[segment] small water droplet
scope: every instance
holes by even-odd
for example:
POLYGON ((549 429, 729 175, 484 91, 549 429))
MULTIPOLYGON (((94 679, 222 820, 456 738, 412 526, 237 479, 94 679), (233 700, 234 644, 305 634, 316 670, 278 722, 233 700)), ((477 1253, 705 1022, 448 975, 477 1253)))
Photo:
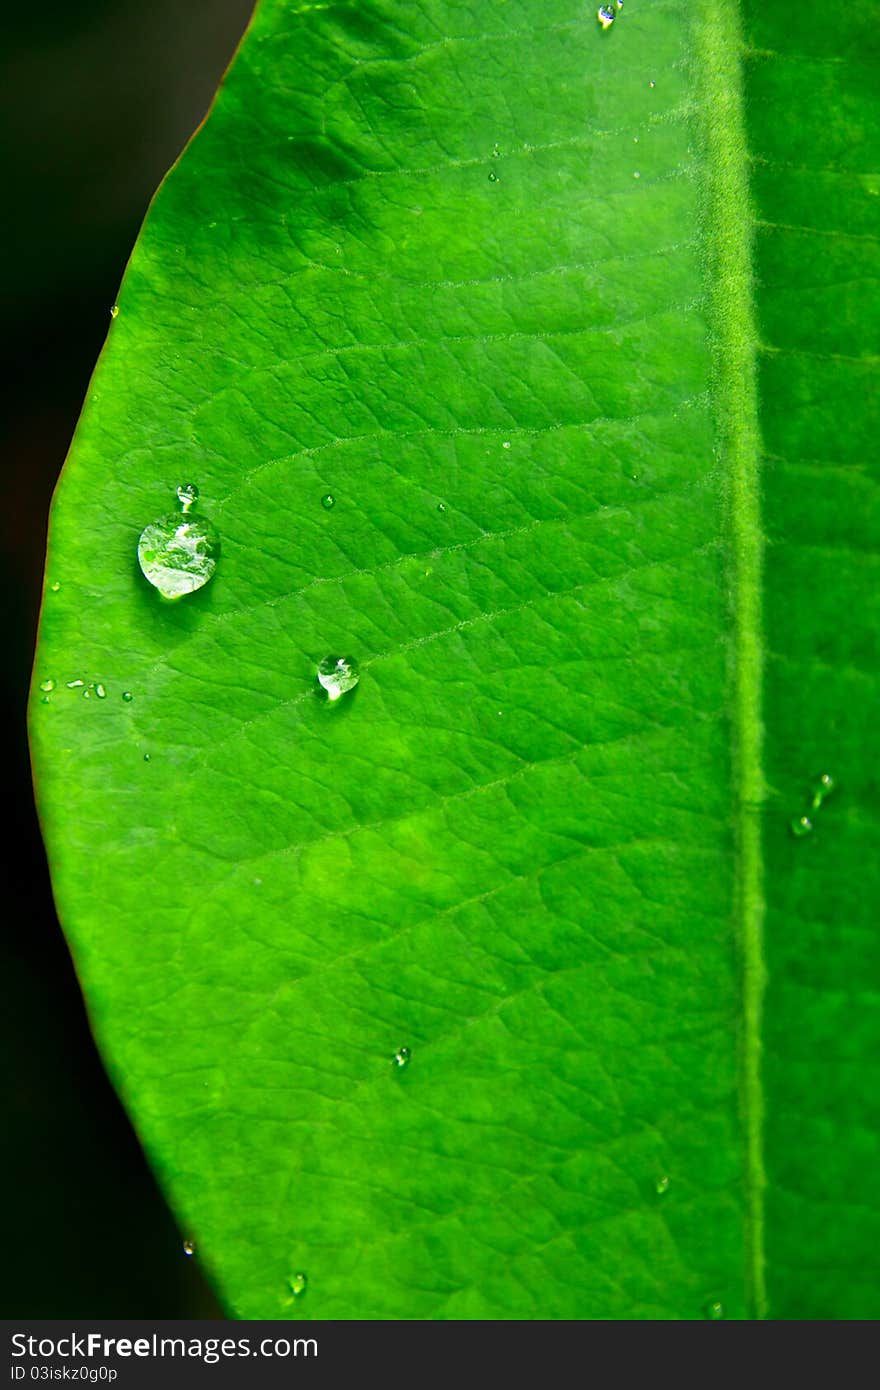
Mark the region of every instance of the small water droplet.
POLYGON ((707 1320, 720 1320, 724 1318, 724 1308, 722 1303, 717 1300, 710 1300, 704 1307, 704 1315, 707 1320))
POLYGON ((816 781, 813 788, 811 805, 813 810, 818 810, 821 806, 826 798, 834 791, 836 783, 833 777, 827 773, 823 773, 816 781))
POLYGON ((634 179, 640 179, 641 176, 640 171, 634 171, 633 176, 634 179))
POLYGON ((409 1065, 411 1058, 411 1049, 406 1046, 401 1046, 394 1055, 391 1062, 399 1069, 405 1068, 409 1065))
POLYGON ((51 692, 55 687, 55 683, 53 679, 49 678, 40 683, 40 690, 45 693, 51 692))
POLYGON ((649 88, 653 89, 656 87, 656 83, 654 80, 650 80, 649 83, 649 88))
POLYGON ((670 1185, 670 1179, 668 1175, 663 1175, 658 1177, 655 1184, 655 1190, 658 1196, 664 1195, 668 1192, 670 1185))
POLYGON ((494 182, 498 182, 499 180, 498 176, 494 170, 489 172, 488 177, 489 181, 494 182))
POLYGON ((341 696, 355 688, 360 680, 359 663, 352 657, 331 655, 324 658, 319 664, 317 670, 317 679, 326 692, 330 701, 338 700, 341 696))
POLYGON ((132 692, 128 691, 124 691, 122 694, 122 700, 127 703, 132 701, 133 697, 132 692))
POLYGON ((193 1241, 189 1239, 185 1239, 182 1243, 183 1254, 188 1257, 192 1257, 195 1253, 195 1246, 193 1241))
POLYGON ((447 508, 445 503, 439 502, 437 505, 437 510, 442 513, 446 512, 447 508))
POLYGON ((321 504, 324 509, 328 511, 332 509, 335 505, 335 497, 331 494, 328 493, 321 497, 321 504))
POLYGON ((151 762, 151 754, 148 752, 143 754, 143 761, 147 762, 151 762))
POLYGON ((82 688, 86 682, 80 679, 76 679, 71 681, 67 682, 67 688, 69 689, 82 688))
POLYGON ((511 441, 503 441, 502 447, 509 450, 511 447, 511 441))
POLYGON ((602 5, 597 11, 597 19, 603 30, 609 29, 613 24, 616 17, 615 10, 609 5, 602 5))
POLYGON ((791 832, 796 838, 801 838, 811 833, 813 829, 813 823, 806 814, 801 816, 793 818, 790 823, 791 832))
POLYGON ((305 1272, 300 1271, 291 1275, 288 1281, 289 1287, 292 1293, 295 1297, 299 1297, 304 1294, 307 1288, 308 1279, 305 1272))
POLYGON ((110 307, 110 315, 111 319, 115 319, 119 313, 119 306, 115 304, 110 307))
POLYGON ((102 699, 106 698, 106 690, 102 683, 97 683, 94 687, 94 692, 97 698, 102 699))
POLYGON ((51 592, 56 593, 60 590, 61 586, 60 581, 54 581, 50 586, 51 592))
POLYGON ((198 500, 200 494, 197 486, 192 483, 182 485, 178 485, 176 489, 177 498, 182 510, 183 514, 187 515, 198 500))
POLYGON ((184 513, 163 518, 146 526, 139 537, 137 552, 140 567, 146 579, 166 599, 178 599, 203 587, 214 575, 220 550, 220 543, 216 531, 208 522, 187 515, 199 495, 194 483, 177 488, 177 495, 184 513))

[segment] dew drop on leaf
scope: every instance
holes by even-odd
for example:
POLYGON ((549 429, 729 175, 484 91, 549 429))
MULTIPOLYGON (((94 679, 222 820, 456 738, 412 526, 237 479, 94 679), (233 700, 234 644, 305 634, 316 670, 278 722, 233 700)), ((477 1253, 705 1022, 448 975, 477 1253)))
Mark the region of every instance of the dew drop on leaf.
POLYGON ((61 586, 60 581, 54 581, 50 586, 51 592, 55 593, 59 592, 61 586))
POLYGON ((220 548, 219 539, 213 527, 202 519, 191 518, 184 514, 164 518, 147 525, 140 535, 137 552, 140 567, 146 579, 167 599, 178 599, 203 587, 212 577, 215 571, 220 548))
POLYGON ((70 689, 82 688, 85 684, 83 680, 79 679, 77 679, 67 682, 67 688, 70 689))
POLYGON ((110 315, 111 319, 115 319, 119 313, 119 306, 115 304, 110 307, 110 315))
POLYGON ((147 762, 151 762, 151 754, 148 752, 143 754, 143 761, 147 762))
POLYGON ((607 30, 613 25, 616 15, 615 9, 610 5, 603 5, 598 8, 597 13, 597 19, 603 30, 607 30))
POLYGON ((53 679, 49 678, 40 683, 40 690, 45 693, 51 692, 55 687, 55 683, 53 679))
POLYGON ((299 1297, 306 1292, 308 1280, 305 1272, 300 1271, 291 1275, 288 1281, 291 1292, 295 1297, 299 1297))
POLYGON ((670 1185, 670 1179, 668 1175, 663 1175, 658 1177, 655 1184, 655 1190, 658 1196, 664 1195, 668 1192, 670 1185))
POLYGON ((94 687, 94 692, 97 698, 102 699, 106 698, 106 690, 102 683, 97 683, 94 687))
POLYGON ((185 1239, 182 1244, 183 1252, 187 1257, 192 1257, 195 1252, 195 1246, 193 1240, 185 1239))
POLYGON ((493 171, 489 171, 488 179, 492 182, 498 182, 498 175, 493 171))
POLYGON ((197 486, 192 483, 178 485, 176 492, 177 498, 182 510, 183 514, 187 515, 198 500, 200 494, 197 486))
POLYGON ((722 1320, 724 1316, 724 1311, 723 1304, 717 1300, 711 1300, 704 1306, 704 1315, 707 1320, 722 1320))
POLYGON ((790 823, 791 833, 797 838, 801 838, 806 836, 812 832, 813 828, 813 823, 806 814, 801 816, 793 818, 790 823))
POLYGON ((835 790, 835 780, 829 773, 823 773, 816 781, 813 788, 811 805, 813 810, 818 810, 826 798, 835 790))
POLYGON ((122 700, 127 703, 132 701, 133 697, 132 692, 128 691, 124 691, 122 694, 122 700))
POLYGON ((319 663, 317 670, 317 679, 326 692, 330 701, 334 701, 353 689, 358 684, 360 677, 358 662, 353 657, 329 655, 319 663))
POLYGON ((335 499, 333 495, 328 493, 321 498, 321 504, 324 509, 328 511, 332 509, 335 505, 335 499))
POLYGON ((402 1069, 406 1068, 409 1064, 411 1059, 411 1049, 406 1046, 401 1046, 393 1056, 392 1062, 397 1068, 402 1069))

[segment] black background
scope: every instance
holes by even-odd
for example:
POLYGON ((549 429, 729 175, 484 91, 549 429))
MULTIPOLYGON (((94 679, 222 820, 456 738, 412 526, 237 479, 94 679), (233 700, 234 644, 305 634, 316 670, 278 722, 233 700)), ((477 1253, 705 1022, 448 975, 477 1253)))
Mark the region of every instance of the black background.
POLYGON ((3 1071, 7 1079, 0 1178, 4 1228, 0 1310, 5 1317, 205 1318, 218 1312, 152 1180, 132 1131, 107 1081, 92 1043, 75 975, 56 918, 31 792, 24 714, 37 624, 49 503, 109 321, 109 310, 151 195, 203 115, 249 17, 254 0, 41 0, 2 7, 0 22, 0 301, 2 312, 0 391, 0 551, 2 720, 8 754, 1 955, 3 1071))

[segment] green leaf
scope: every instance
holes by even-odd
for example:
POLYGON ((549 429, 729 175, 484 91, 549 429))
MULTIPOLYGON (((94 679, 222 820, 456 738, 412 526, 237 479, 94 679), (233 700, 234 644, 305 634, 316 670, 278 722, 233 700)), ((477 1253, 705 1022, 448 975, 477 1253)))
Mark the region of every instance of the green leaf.
POLYGON ((231 1310, 245 1317, 500 1319, 868 1318, 877 1316, 877 955, 877 463, 878 44, 875 6, 630 0, 607 31, 575 0, 312 4, 264 0, 212 114, 158 194, 132 262, 53 510, 31 723, 37 787, 57 897, 104 1057, 177 1213, 231 1310), (215 576, 197 593, 166 603, 139 574, 137 537, 192 479, 223 546, 215 576), (314 677, 327 654, 352 654, 362 669, 358 689, 328 703, 314 677))

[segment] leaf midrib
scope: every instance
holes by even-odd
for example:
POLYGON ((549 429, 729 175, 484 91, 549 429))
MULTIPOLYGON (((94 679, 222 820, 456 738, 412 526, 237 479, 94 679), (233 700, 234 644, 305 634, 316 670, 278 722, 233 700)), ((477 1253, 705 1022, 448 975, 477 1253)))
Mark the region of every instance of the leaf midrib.
POLYGON ((743 1014, 740 1065, 741 1102, 745 1135, 746 1230, 746 1286, 754 1317, 767 1317, 764 1226, 765 1172, 763 1147, 762 1012, 765 983, 764 944, 765 903, 760 811, 764 800, 762 698, 763 677, 762 604, 763 541, 760 494, 761 447, 756 364, 758 339, 753 300, 752 242, 755 223, 752 213, 742 71, 743 45, 737 6, 726 0, 701 0, 694 27, 696 78, 707 160, 704 213, 719 446, 728 530, 733 641, 731 685, 736 856, 736 916, 740 947, 743 1014))

